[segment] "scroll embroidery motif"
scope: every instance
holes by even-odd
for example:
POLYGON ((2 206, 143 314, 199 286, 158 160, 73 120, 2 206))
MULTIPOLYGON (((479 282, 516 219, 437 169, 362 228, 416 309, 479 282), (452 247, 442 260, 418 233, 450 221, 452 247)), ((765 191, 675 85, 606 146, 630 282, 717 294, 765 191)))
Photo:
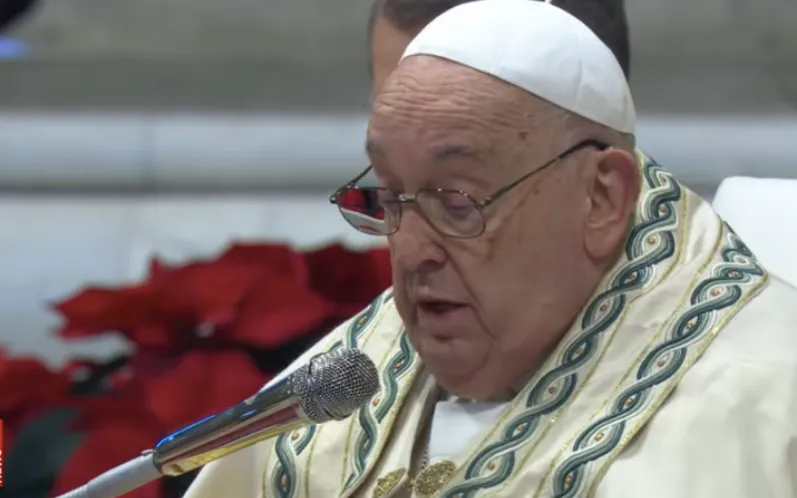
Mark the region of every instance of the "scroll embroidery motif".
POLYGON ((723 319, 734 313, 766 283, 768 276, 750 251, 728 226, 724 224, 726 242, 709 276, 696 285, 692 291, 686 309, 673 323, 666 334, 647 353, 638 366, 633 377, 612 401, 576 439, 568 454, 558 465, 553 477, 553 497, 566 498, 590 495, 583 493, 585 487, 596 487, 598 479, 589 479, 600 474, 599 469, 607 466, 632 435, 641 428, 675 386, 685 372, 699 357, 722 326, 723 319))
MULTIPOLYGON (((315 424, 278 437, 274 446, 276 461, 271 473, 270 488, 272 496, 283 498, 294 498, 297 491, 297 481, 296 458, 306 450, 318 430, 315 424)), ((357 348, 359 339, 383 306, 392 298, 392 292, 388 291, 376 299, 360 315, 353 319, 345 333, 344 338, 332 344, 327 351, 331 351, 342 347, 349 348, 357 348)))
POLYGON ((374 451, 380 428, 386 417, 398 400, 399 388, 399 380, 412 370, 413 365, 417 357, 406 332, 402 332, 399 342, 399 350, 388 362, 380 377, 382 381, 382 387, 373 403, 365 406, 359 411, 358 418, 359 425, 361 430, 353 447, 354 452, 353 461, 354 468, 346 480, 344 487, 344 492, 352 489, 365 475, 368 459, 374 451))

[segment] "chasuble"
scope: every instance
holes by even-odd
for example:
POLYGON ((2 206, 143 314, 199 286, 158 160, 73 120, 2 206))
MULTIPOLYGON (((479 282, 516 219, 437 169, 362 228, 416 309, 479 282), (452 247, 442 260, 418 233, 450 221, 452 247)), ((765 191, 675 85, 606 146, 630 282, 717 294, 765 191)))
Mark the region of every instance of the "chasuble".
POLYGON ((637 152, 643 186, 625 250, 554 351, 512 399, 457 414, 450 400, 445 400, 409 341, 388 290, 357 316, 342 325, 295 362, 302 365, 314 354, 336 348, 359 348, 372 358, 380 371, 381 389, 373 399, 346 420, 310 426, 256 445, 205 466, 185 498, 343 498, 472 497, 723 498, 797 498, 797 290, 766 271, 732 229, 705 202, 674 179, 652 159, 637 152))

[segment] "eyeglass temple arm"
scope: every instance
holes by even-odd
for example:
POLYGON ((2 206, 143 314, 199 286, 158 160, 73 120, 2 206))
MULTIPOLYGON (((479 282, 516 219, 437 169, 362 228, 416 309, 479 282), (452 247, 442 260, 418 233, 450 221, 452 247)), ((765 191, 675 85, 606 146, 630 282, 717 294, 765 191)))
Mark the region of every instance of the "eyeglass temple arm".
POLYGON ((547 167, 558 160, 558 159, 544 165, 543 167, 526 174, 510 184, 503 187, 478 203, 480 209, 484 209, 485 208, 497 200, 506 193, 511 190, 538 171, 547 167))
POLYGON ((612 147, 607 144, 593 139, 588 139, 577 143, 564 151, 540 167, 524 175, 510 184, 503 187, 478 203, 480 208, 485 208, 494 202, 506 193, 514 188, 528 178, 562 160, 571 154, 586 147, 594 147, 600 150, 605 150, 612 147))
POLYGON ((329 198, 329 202, 333 204, 337 204, 340 192, 344 189, 355 186, 372 168, 370 164, 367 168, 351 180, 342 186, 337 189, 329 198))

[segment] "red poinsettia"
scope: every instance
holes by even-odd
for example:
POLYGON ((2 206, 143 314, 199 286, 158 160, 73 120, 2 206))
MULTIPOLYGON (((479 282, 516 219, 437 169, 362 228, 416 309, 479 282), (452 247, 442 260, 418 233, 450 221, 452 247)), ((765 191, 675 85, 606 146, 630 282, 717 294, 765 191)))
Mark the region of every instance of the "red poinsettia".
MULTIPOLYGON (((247 354, 237 351, 192 351, 175 358, 170 366, 133 379, 117 391, 100 396, 87 397, 73 403, 81 410, 73 428, 84 433, 85 438, 59 474, 54 491, 56 495, 82 485, 88 480, 112 467, 134 458, 144 450, 153 447, 159 439, 171 432, 242 401, 270 380, 254 366, 247 354)), ((160 498, 162 491, 157 483, 137 490, 130 498, 160 498)))
POLYGON ((386 251, 355 252, 338 245, 307 253, 299 253, 286 246, 267 244, 238 244, 231 247, 215 260, 198 262, 173 268, 153 260, 149 280, 142 284, 118 289, 92 288, 57 304, 56 309, 67 320, 60 333, 63 337, 72 338, 119 331, 141 348, 181 350, 202 339, 218 343, 236 343, 264 347, 272 347, 295 338, 334 319, 342 319, 354 313, 390 284, 389 258, 386 251), (207 337, 196 337, 204 331, 207 337))
POLYGON ((175 361, 174 367, 167 375, 140 379, 141 386, 144 397, 144 406, 158 419, 165 431, 172 431, 211 414, 216 413, 248 398, 265 384, 271 378, 264 374, 253 365, 248 355, 242 351, 195 351, 187 353, 175 361))
MULTIPOLYGON (((62 371, 54 372, 32 359, 8 359, 0 355, 0 417, 14 413, 29 414, 37 407, 69 406, 79 413, 71 427, 84 437, 55 479, 54 496, 65 492, 150 448, 164 435, 245 399, 270 379, 270 355, 284 356, 282 347, 298 338, 313 339, 327 327, 352 316, 391 284, 389 256, 386 250, 359 252, 337 245, 308 252, 298 252, 286 246, 269 244, 235 244, 215 259, 174 266, 153 259, 147 281, 121 288, 89 288, 55 305, 64 320, 60 336, 71 339, 114 332, 124 334, 136 347, 132 358, 115 360, 99 366, 89 361, 71 361, 62 371), (90 391, 102 384, 104 393, 68 398, 73 381, 88 371, 90 391)), ((126 496, 133 498, 163 498, 163 487, 154 483, 126 496)), ((301 351, 295 351, 280 359, 284 363, 301 351)))
POLYGON ((305 258, 310 270, 309 285, 312 289, 333 305, 338 319, 342 320, 355 314, 389 286, 392 280, 389 252, 385 248, 363 252, 355 252, 337 244, 306 253, 305 258))

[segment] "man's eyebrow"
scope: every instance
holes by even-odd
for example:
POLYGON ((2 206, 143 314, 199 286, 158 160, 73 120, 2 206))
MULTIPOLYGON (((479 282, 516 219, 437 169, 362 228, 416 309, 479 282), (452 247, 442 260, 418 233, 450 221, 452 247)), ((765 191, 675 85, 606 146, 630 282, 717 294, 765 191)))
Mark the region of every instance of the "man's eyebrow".
MULTIPOLYGON (((477 161, 483 161, 483 154, 478 150, 470 146, 459 144, 442 144, 432 148, 431 153, 431 158, 436 161, 444 161, 452 159, 467 159, 477 161)), ((384 156, 384 149, 375 141, 368 139, 365 144, 365 152, 370 156, 384 156)))
POLYGON ((432 148, 432 156, 433 160, 442 161, 452 159, 466 159, 479 161, 483 161, 483 154, 475 148, 466 145, 456 144, 443 144, 432 148))

